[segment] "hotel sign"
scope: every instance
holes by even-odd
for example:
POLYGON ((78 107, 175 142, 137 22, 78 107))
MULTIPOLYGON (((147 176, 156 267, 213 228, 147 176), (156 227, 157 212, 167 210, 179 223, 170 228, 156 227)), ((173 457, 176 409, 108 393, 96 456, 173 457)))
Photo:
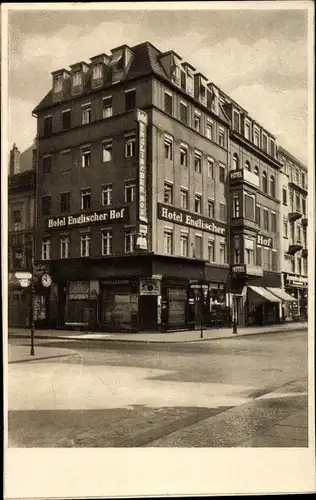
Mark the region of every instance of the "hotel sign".
POLYGON ((51 217, 46 219, 45 224, 46 229, 69 228, 100 223, 110 223, 120 221, 128 221, 128 211, 127 207, 123 207, 119 208, 109 209, 101 211, 89 213, 81 213, 77 214, 58 217, 51 217))
POLYGON ((147 160, 146 156, 147 140, 147 129, 148 117, 146 113, 141 110, 137 110, 137 116, 139 135, 139 162, 138 185, 138 217, 140 221, 144 222, 148 222, 147 213, 147 184, 146 180, 147 176, 147 160))
POLYGON ((260 245, 266 247, 273 248, 273 241, 271 237, 268 237, 261 234, 258 234, 257 237, 257 245, 260 245))
POLYGON ((226 231, 226 227, 220 223, 199 215, 190 213, 181 209, 171 207, 162 203, 158 203, 158 218, 164 220, 193 228, 199 230, 206 232, 220 235, 225 237, 226 231))

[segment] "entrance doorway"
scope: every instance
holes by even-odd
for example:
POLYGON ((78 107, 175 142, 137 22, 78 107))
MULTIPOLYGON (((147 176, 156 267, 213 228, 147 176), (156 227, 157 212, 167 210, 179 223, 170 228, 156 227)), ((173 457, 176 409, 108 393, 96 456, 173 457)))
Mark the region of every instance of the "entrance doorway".
POLYGON ((140 330, 149 330, 153 331, 157 329, 157 296, 139 296, 139 324, 140 330))

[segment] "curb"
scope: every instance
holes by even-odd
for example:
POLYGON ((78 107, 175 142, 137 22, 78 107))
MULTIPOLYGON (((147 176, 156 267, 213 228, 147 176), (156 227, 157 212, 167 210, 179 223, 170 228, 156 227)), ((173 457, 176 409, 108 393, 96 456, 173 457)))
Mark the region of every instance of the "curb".
MULTIPOLYGON (((266 331, 251 333, 236 334, 228 336, 223 337, 205 338, 201 338, 189 340, 182 340, 178 341, 172 340, 142 340, 135 338, 135 340, 129 339, 116 339, 112 337, 110 338, 80 338, 80 336, 35 336, 34 338, 37 340, 60 340, 88 342, 123 342, 127 343, 160 344, 175 344, 186 343, 221 340, 226 339, 230 339, 247 336, 263 335, 279 333, 288 333, 292 331, 296 331, 295 332, 308 330, 308 326, 304 327, 300 327, 296 329, 284 330, 278 330, 266 331)), ((24 335, 12 334, 14 335, 9 335, 8 339, 27 339, 28 337, 24 335)))

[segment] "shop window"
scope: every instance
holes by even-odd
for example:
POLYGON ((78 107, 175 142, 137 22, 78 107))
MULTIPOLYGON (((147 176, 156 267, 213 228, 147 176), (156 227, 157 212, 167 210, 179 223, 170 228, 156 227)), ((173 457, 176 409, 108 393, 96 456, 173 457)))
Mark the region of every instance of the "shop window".
POLYGON ((81 257, 90 257, 91 247, 91 237, 88 235, 82 235, 80 239, 80 253, 81 257))
POLYGON ((189 244, 188 235, 187 233, 181 233, 180 238, 180 246, 181 256, 188 257, 189 244))
POLYGON ((112 185, 107 185, 102 188, 102 206, 107 206, 111 205, 113 200, 112 197, 112 191, 113 193, 112 185))
POLYGON ((165 112, 172 116, 173 112, 173 98, 172 94, 165 91, 164 96, 164 108, 165 112))
POLYGON ((164 203, 171 204, 173 204, 173 185, 170 183, 165 182, 164 185, 164 203))
POLYGON ((169 326, 177 326, 184 325, 186 322, 187 295, 186 289, 180 288, 170 287, 167 292, 168 302, 168 322, 169 326))
POLYGON ((63 259, 69 258, 70 242, 70 237, 68 236, 64 236, 60 238, 60 258, 63 259))
POLYGON ((129 136, 125 137, 125 157, 128 158, 134 157, 136 153, 136 139, 134 134, 131 136, 129 136))
POLYGON ((188 165, 188 147, 185 145, 181 145, 180 148, 180 163, 182 167, 187 167, 188 165))
POLYGON ((132 228, 125 231, 125 253, 131 253, 135 251, 136 239, 136 232, 135 228, 132 228))
POLYGON ((200 173, 202 172, 202 154, 200 152, 196 151, 195 150, 194 157, 194 166, 195 172, 200 173))
POLYGON ((181 188, 180 193, 180 200, 181 208, 187 210, 188 208, 188 190, 183 188, 181 188))
POLYGON ((164 143, 165 159, 170 160, 170 162, 173 158, 173 140, 171 137, 167 136, 165 136, 164 139, 164 143))
POLYGON ((112 96, 107 96, 109 97, 103 98, 103 100, 102 115, 103 119, 111 117, 113 115, 112 96))
POLYGON ((164 253, 168 255, 172 255, 173 253, 173 233, 172 229, 165 229, 164 232, 164 253))
POLYGON ((102 255, 111 255, 112 253, 112 230, 103 230, 101 233, 101 251, 102 255))
POLYGON ((138 297, 137 293, 132 293, 128 290, 118 290, 114 291, 111 289, 103 290, 101 298, 102 298, 101 311, 102 323, 105 325, 116 325, 122 327, 125 325, 128 327, 132 326, 134 319, 138 312, 138 297))
POLYGON ((208 242, 208 258, 209 262, 215 262, 215 240, 213 239, 209 239, 208 242))
POLYGON ((112 159, 113 149, 112 140, 106 140, 102 145, 102 162, 105 163, 110 162, 112 159))
POLYGON ((33 301, 34 299, 33 305, 34 311, 33 315, 34 317, 34 321, 45 320, 47 315, 46 299, 45 296, 39 295, 35 295, 33 301))
POLYGON ((51 246, 51 242, 49 238, 44 238, 43 240, 42 238, 41 252, 41 256, 42 260, 50 260, 51 246))

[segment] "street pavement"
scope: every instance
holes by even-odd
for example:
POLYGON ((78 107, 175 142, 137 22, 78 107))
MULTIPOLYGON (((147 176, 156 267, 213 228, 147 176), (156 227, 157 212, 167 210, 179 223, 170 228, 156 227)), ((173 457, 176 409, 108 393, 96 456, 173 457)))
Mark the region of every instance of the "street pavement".
POLYGON ((37 340, 35 352, 39 358, 20 363, 21 358, 30 359, 28 342, 24 339, 11 339, 9 347, 9 368, 8 389, 9 411, 9 447, 246 447, 304 447, 308 446, 307 427, 308 397, 307 392, 307 330, 293 331, 218 339, 211 342, 157 343, 93 342, 77 343, 61 339, 37 340))

